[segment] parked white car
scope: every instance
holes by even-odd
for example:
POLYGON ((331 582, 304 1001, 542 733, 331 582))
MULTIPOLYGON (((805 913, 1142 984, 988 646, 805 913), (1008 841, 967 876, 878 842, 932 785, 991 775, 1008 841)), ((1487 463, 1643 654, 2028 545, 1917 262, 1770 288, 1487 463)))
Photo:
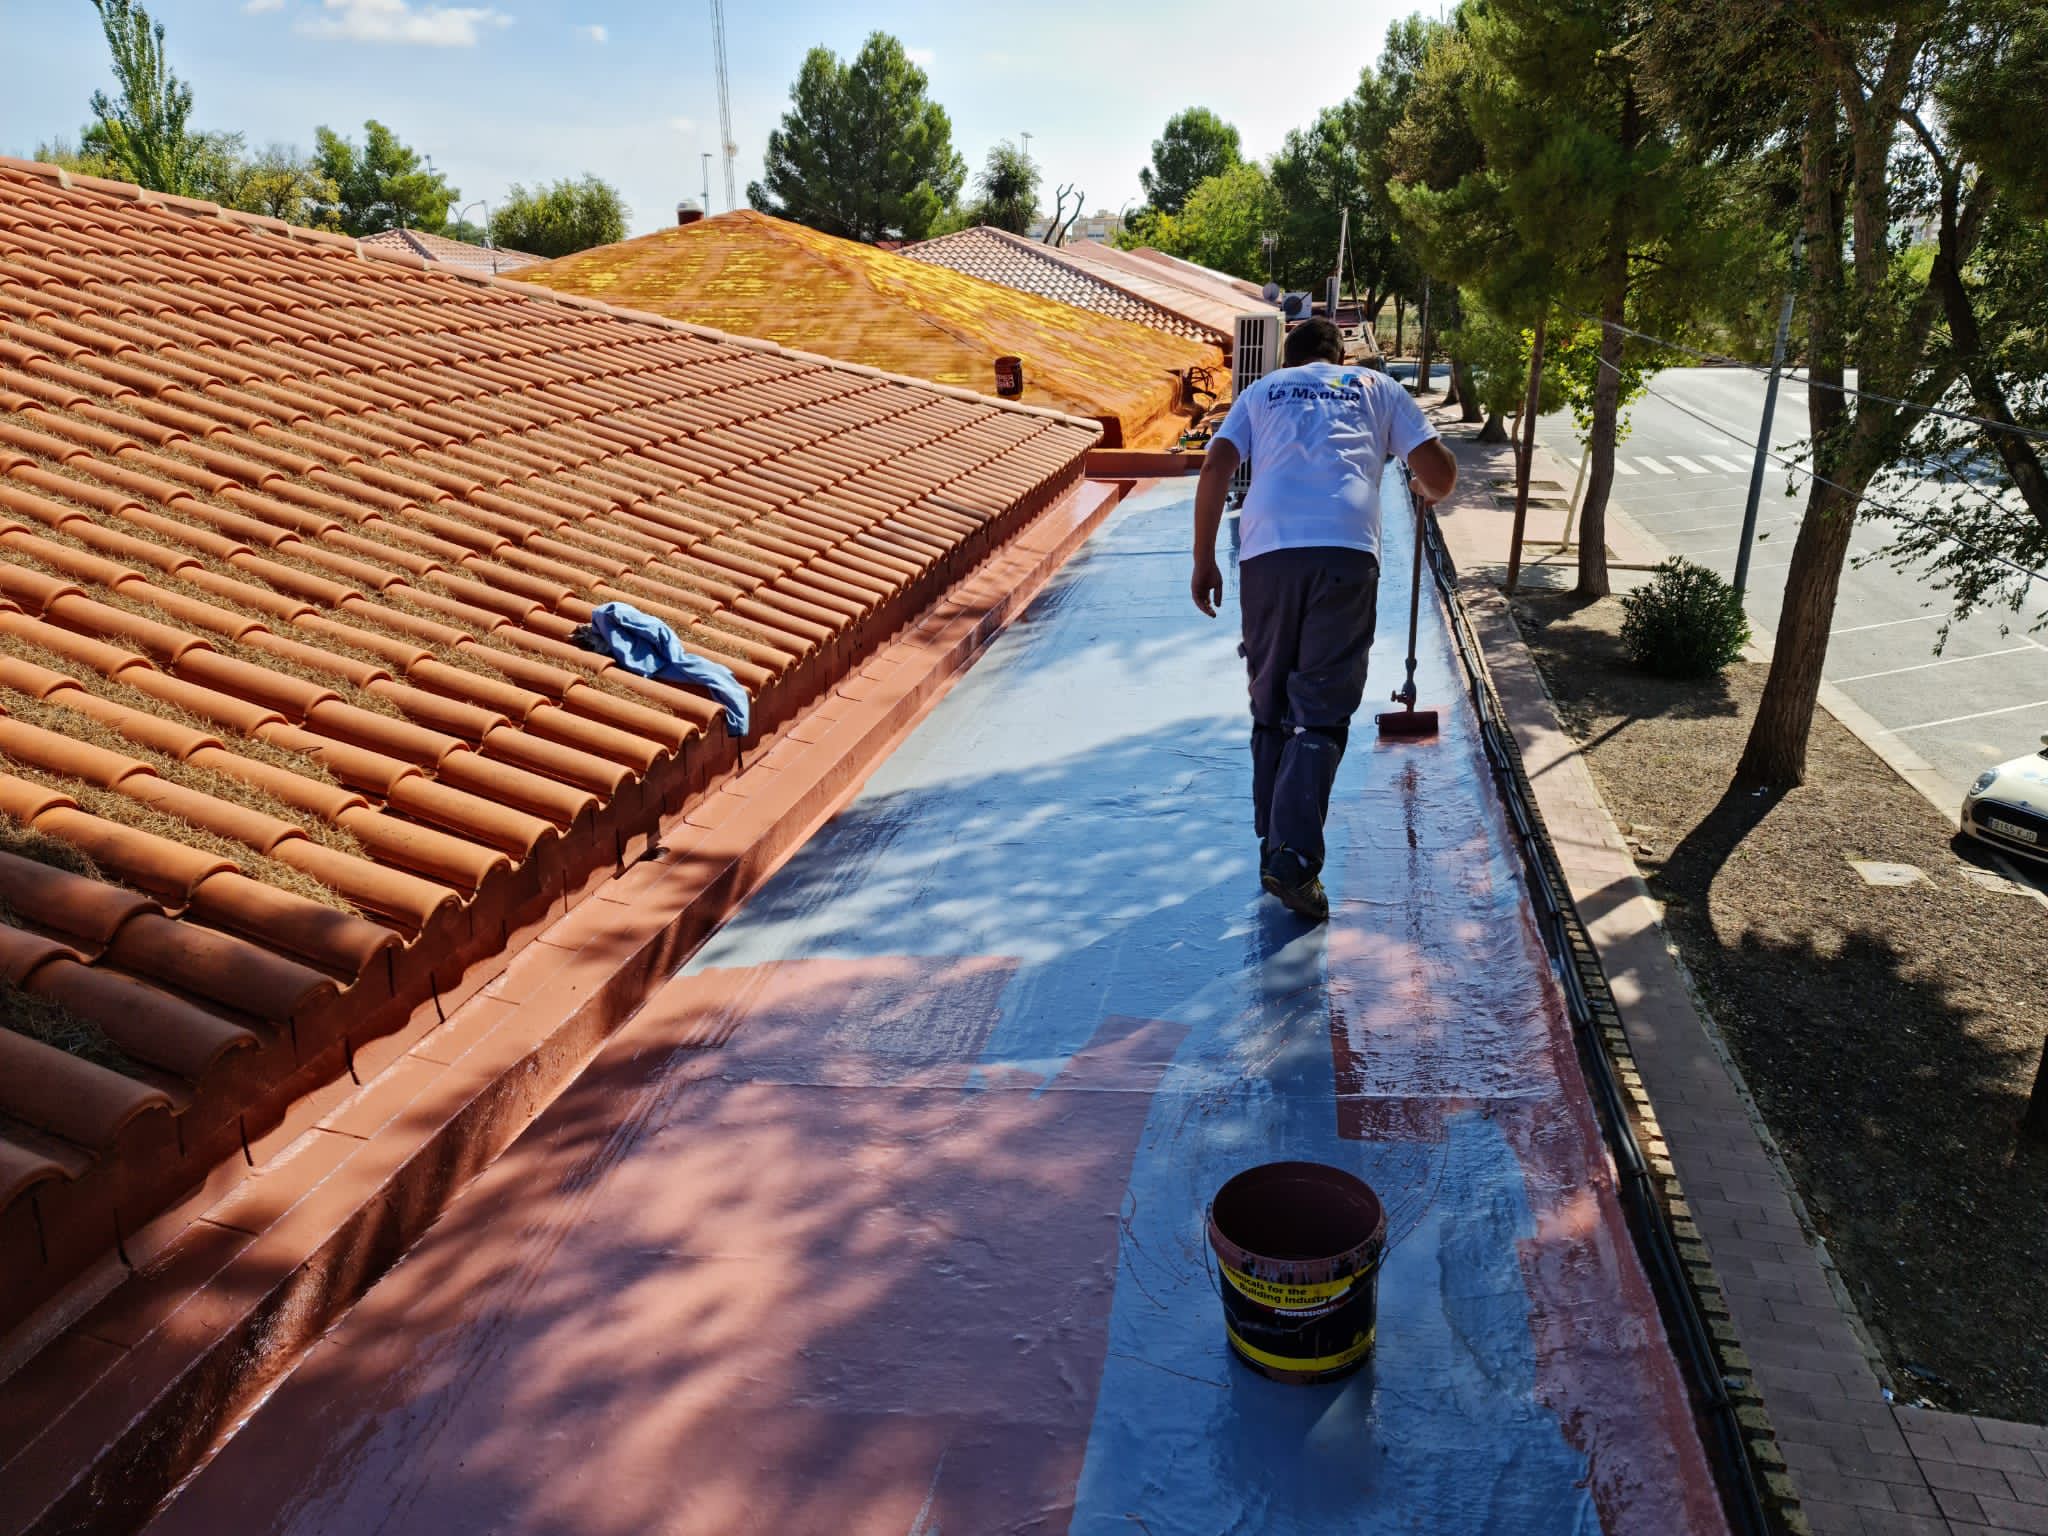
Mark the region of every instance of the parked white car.
POLYGON ((1962 803, 1961 830, 2001 850, 2048 862, 2048 734, 2043 734, 2043 751, 2008 761, 1979 775, 1962 803))

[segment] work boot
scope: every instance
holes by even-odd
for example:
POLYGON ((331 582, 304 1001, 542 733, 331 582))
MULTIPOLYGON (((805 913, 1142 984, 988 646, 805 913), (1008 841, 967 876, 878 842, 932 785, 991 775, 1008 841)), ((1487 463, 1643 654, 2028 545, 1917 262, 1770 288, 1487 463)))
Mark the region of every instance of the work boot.
POLYGON ((1262 869, 1262 887, 1291 911, 1313 923, 1327 922, 1329 914, 1328 898, 1319 878, 1295 850, 1283 846, 1275 849, 1266 856, 1262 869))

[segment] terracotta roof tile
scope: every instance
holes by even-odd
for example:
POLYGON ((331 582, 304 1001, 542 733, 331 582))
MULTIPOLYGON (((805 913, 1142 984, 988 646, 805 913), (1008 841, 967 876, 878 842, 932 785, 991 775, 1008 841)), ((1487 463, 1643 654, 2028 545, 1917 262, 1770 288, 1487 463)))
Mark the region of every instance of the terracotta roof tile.
POLYGON ((979 226, 901 248, 902 256, 960 272, 989 282, 1227 349, 1232 339, 1234 312, 1253 306, 1240 300, 1235 310, 1161 280, 1116 273, 1113 268, 1077 257, 1071 247, 1054 247, 997 229, 979 226))
MULTIPOLYGON (((431 997, 421 944, 437 974, 487 956, 514 909, 611 860, 625 825, 694 788, 686 755, 729 761, 718 706, 703 694, 637 678, 569 643, 595 603, 620 597, 669 617, 693 647, 727 662, 779 720, 937 592, 959 556, 1065 491, 1100 432, 1090 423, 521 286, 369 257, 353 243, 0 158, 0 817, 87 855, 97 878, 0 852, 0 971, 100 1029, 129 1065, 113 1071, 0 1027, 0 1202, 120 1197, 140 1220, 206 1170, 125 1166, 94 1183, 134 1118, 162 1111, 232 1128, 247 1095, 282 1094, 339 1029, 390 1030, 431 997)), ((1076 313, 1038 303, 968 344, 962 311, 1015 298, 903 262, 892 281, 927 290, 914 325, 933 375, 983 388, 994 350, 1023 352, 1042 399, 1136 421, 1170 399, 1165 370, 1213 358, 1213 349, 1117 324, 1067 340, 1076 313)), ((787 340, 825 348, 816 311, 787 340)))
POLYGON ((417 230, 389 230, 365 237, 360 241, 364 248, 412 255, 427 263, 443 264, 460 270, 481 274, 506 273, 541 262, 544 258, 502 247, 488 247, 417 230))
MULTIPOLYGON (((163 1091, 9 1030, 0 1030, 0 1113, 91 1152, 109 1147, 128 1123, 152 1110, 170 1110, 171 1100, 163 1091)), ((8 1139, 0 1139, 0 1149, 11 1144, 8 1139)))

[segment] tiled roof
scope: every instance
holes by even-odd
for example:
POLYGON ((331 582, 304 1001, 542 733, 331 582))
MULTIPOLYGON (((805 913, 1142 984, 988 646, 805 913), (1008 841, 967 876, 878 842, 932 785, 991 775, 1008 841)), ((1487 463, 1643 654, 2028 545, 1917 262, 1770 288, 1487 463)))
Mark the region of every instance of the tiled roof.
POLYGON ((1263 299, 1262 286, 1258 283, 1172 255, 1151 247, 1140 247, 1129 253, 1184 278, 1191 278, 1210 283, 1248 298, 1263 299))
POLYGON ((1241 313, 1273 310, 1255 287, 1246 292, 1233 280, 1209 275, 1187 264, 1171 265, 1136 251, 1125 251, 1102 243, 1084 242, 1065 247, 1065 254, 1078 265, 1125 285, 1162 306, 1234 329, 1235 317, 1241 313))
POLYGON ((502 274, 545 261, 544 257, 502 247, 492 248, 417 230, 394 229, 363 237, 361 244, 374 248, 384 248, 414 254, 426 260, 482 274, 502 274))
POLYGON ((1025 401, 1102 420, 1108 446, 1160 446, 1178 436, 1187 421, 1174 413, 1181 393, 1175 374, 1221 364, 1220 348, 1083 310, 742 209, 523 270, 520 279, 959 387, 992 393, 995 358, 1011 354, 1024 360, 1025 401))
POLYGON ((18 1027, 37 1011, 89 1036, 82 1054, 0 1027, 0 1331, 17 1311, 279 1118, 278 1106, 344 1072, 365 1040, 464 997, 579 884, 606 873, 733 757, 707 698, 633 677, 570 643, 595 603, 623 599, 669 619, 691 647, 731 666, 772 728, 938 595, 960 568, 1076 481, 1096 426, 448 269, 215 207, 0 158, 0 1001, 18 1027))
POLYGON ((974 227, 903 248, 906 256, 1076 307, 1112 316, 1189 339, 1226 345, 1233 335, 1227 317, 1220 325, 1214 316, 1203 319, 1178 311, 1069 257, 1065 251, 991 227, 974 227))

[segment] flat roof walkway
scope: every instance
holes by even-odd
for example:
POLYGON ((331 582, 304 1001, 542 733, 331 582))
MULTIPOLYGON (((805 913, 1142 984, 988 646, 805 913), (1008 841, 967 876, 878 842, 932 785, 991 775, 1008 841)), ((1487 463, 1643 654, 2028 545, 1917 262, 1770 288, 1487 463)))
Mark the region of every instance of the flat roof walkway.
MULTIPOLYGON (((1426 613, 1421 689, 1445 714, 1438 741, 1381 746, 1362 715, 1332 809, 1331 925, 1309 931, 1258 891, 1235 617, 1204 621, 1186 601, 1189 482, 1132 496, 828 826, 670 984, 197 1474, 151 1528, 170 1533, 802 1533, 981 1536, 985 1533, 1682 1533, 1726 1530, 1680 1377, 1635 1253, 1439 610, 1426 613), (1287 1156, 1351 1168, 1382 1193, 1392 1223, 1372 1363, 1338 1387, 1271 1384, 1229 1357, 1202 1230, 1206 1199, 1234 1171, 1287 1156)), ((1409 542, 1394 481, 1372 698, 1398 681, 1409 542)))

